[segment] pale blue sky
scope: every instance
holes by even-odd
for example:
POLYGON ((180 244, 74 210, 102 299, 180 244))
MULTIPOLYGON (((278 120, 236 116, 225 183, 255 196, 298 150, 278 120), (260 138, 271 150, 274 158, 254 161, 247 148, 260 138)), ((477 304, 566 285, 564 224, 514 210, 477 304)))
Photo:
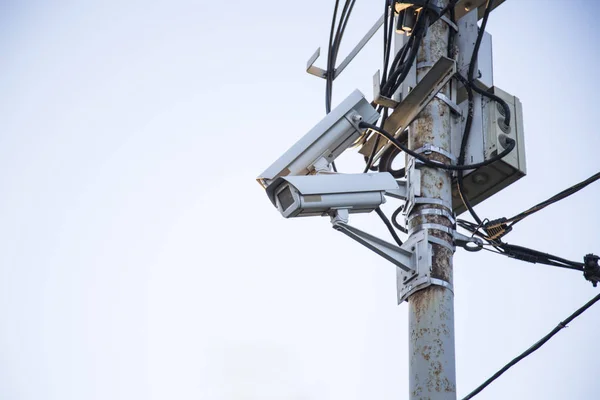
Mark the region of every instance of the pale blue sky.
MULTIPOLYGON (((303 72, 305 63, 317 46, 326 46, 333 2, 310 0, 291 4, 276 2, 109 1, 101 2, 1 2, 0 33, 0 233, 0 400, 129 399, 319 399, 395 399, 407 397, 407 305, 396 306, 394 267, 330 228, 328 219, 283 220, 253 178, 324 116, 324 82, 303 72)), ((478 207, 479 214, 491 218, 510 216, 597 172, 600 141, 597 128, 600 54, 596 24, 599 7, 595 1, 508 0, 491 15, 487 30, 493 35, 495 83, 521 99, 524 107, 528 176, 478 207)), ((458 390, 463 396, 598 292, 577 273, 514 261, 488 253, 457 253, 455 260, 456 326, 458 390)), ((506 374, 477 397, 483 399, 597 399, 594 373, 600 365, 594 346, 600 327, 600 309, 597 305, 539 351, 506 374)), ((599 253, 599 183, 519 224, 508 240, 576 260, 589 252, 599 253)), ((357 87, 371 98, 371 77, 381 64, 379 35, 334 84, 334 105, 357 87)), ((381 4, 358 0, 341 49, 344 55, 382 13, 381 4)), ((354 224, 384 237, 385 229, 374 214, 353 219, 354 224)), ((351 151, 337 163, 345 171, 360 171, 361 158, 351 151)))

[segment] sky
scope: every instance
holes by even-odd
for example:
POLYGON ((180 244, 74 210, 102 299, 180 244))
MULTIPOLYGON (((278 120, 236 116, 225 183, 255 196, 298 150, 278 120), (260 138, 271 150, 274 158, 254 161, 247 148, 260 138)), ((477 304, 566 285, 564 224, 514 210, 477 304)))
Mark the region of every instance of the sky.
MULTIPOLYGON (((0 243, 0 400, 129 399, 302 400, 407 398, 408 389, 408 321, 406 304, 396 305, 395 267, 331 229, 328 218, 283 219, 273 207, 254 178, 324 116, 324 81, 304 73, 305 64, 314 50, 327 44, 333 2, 310 0, 289 4, 268 0, 255 2, 118 1, 90 2, 42 1, 0 1, 0 243)), ((475 209, 489 219, 513 215, 598 172, 597 94, 600 90, 596 67, 600 61, 595 17, 600 6, 593 1, 573 0, 568 8, 560 1, 509 0, 492 12, 487 29, 493 36, 495 84, 523 102, 528 175, 475 209)), ((454 268, 457 386, 459 396, 465 395, 599 292, 580 273, 520 262, 485 252, 456 251, 454 268)), ((479 395, 479 399, 597 399, 594 373, 600 364, 594 349, 600 327, 600 306, 594 307, 479 395)), ((578 260, 588 253, 599 253, 599 182, 517 225, 507 241, 578 260)), ((371 100, 371 77, 381 66, 381 32, 334 83, 334 106, 358 87, 371 100)), ((378 18, 384 6, 358 0, 339 51, 344 56, 378 18)), ((374 214, 353 217, 351 223, 386 239, 385 228, 374 214)), ((361 171, 361 158, 352 149, 338 159, 338 167, 345 172, 361 171)))

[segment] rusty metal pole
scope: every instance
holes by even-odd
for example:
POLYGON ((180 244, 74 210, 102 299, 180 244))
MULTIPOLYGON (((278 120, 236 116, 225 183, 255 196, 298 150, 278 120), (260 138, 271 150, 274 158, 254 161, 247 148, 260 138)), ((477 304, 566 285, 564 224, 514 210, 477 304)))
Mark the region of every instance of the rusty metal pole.
MULTIPOLYGON (((455 343, 454 326, 454 296, 451 289, 440 286, 430 286, 411 295, 408 300, 409 312, 409 371, 410 399, 445 400, 456 399, 455 343)), ((452 229, 452 222, 441 212, 431 210, 442 209, 452 214, 452 210, 442 204, 451 205, 451 174, 444 170, 420 166, 421 176, 421 197, 439 200, 417 205, 410 211, 408 228, 414 231, 428 229, 429 234, 449 243, 453 243, 453 237, 442 230, 426 227, 431 224, 443 225, 452 229)), ((449 107, 441 100, 435 97, 410 127, 409 146, 412 150, 419 149, 428 144, 451 153, 451 119, 449 107)), ((439 19, 429 29, 420 46, 417 58, 417 79, 420 80, 440 57, 447 56, 449 25, 439 19)), ((452 284, 453 277, 452 264, 453 253, 449 248, 433 243, 432 276, 452 284)), ((441 153, 432 152, 428 157, 433 160, 450 163, 448 158, 441 153)), ((448 4, 448 0, 437 0, 437 5, 442 8, 448 4)), ((441 92, 450 98, 450 90, 447 85, 441 92)))

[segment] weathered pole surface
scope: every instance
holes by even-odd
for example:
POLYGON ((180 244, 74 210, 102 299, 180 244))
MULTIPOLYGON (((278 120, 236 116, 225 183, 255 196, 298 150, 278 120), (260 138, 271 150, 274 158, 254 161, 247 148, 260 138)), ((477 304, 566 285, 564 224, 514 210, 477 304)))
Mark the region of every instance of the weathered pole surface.
MULTIPOLYGON (((410 399, 445 400, 456 399, 455 343, 454 326, 454 296, 452 290, 441 286, 430 286, 411 295, 408 300, 409 310, 409 371, 410 399)), ((451 153, 451 117, 449 107, 441 100, 434 98, 411 126, 409 137, 409 147, 414 150, 429 144, 451 153)), ((420 46, 417 58, 417 80, 421 79, 439 58, 448 54, 448 44, 449 26, 441 20, 437 20, 429 29, 420 46)), ((452 204, 451 189, 451 175, 449 171, 421 166, 421 197, 439 199, 446 204, 452 204)), ((409 216, 409 229, 414 229, 423 224, 437 224, 446 226, 452 229, 452 224, 447 217, 426 212, 432 209, 443 209, 450 212, 445 206, 433 203, 416 205, 409 216)), ((452 285, 453 277, 452 264, 453 252, 445 247, 433 243, 433 258, 432 277, 448 282, 452 285)), ((452 244, 453 239, 449 234, 438 229, 428 229, 429 234, 452 244)), ((449 159, 441 154, 433 152, 427 156, 433 160, 450 163, 449 159)), ((447 6, 448 0, 437 0, 438 7, 447 6)), ((448 85, 440 92, 450 97, 448 85)))

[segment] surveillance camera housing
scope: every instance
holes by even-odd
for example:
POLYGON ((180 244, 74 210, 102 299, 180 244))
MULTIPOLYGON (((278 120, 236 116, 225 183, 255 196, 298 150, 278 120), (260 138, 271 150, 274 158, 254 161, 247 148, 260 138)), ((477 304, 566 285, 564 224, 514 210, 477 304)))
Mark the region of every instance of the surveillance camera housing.
POLYGON ((356 90, 333 110, 257 178, 258 182, 265 188, 275 179, 282 176, 299 175, 308 175, 324 169, 359 138, 364 130, 357 126, 362 121, 374 123, 378 120, 379 116, 377 112, 364 97, 360 91, 356 90))
POLYGON ((266 189, 268 197, 285 218, 311 216, 327 216, 336 210, 344 209, 352 213, 369 213, 385 202, 384 195, 388 192, 397 192, 399 188, 398 184, 390 173, 370 173, 368 174, 324 174, 308 176, 296 176, 278 177, 266 189))

